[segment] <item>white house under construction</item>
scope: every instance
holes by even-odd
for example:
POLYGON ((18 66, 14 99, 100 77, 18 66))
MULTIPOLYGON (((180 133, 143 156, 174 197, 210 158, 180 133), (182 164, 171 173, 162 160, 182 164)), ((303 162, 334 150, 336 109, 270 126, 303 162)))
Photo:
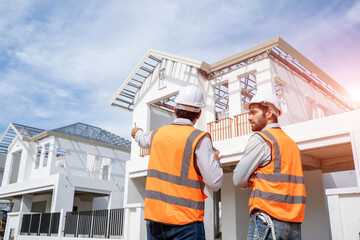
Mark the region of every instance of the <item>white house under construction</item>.
POLYGON ((124 190, 125 163, 130 157, 130 141, 97 127, 81 123, 77 123, 49 131, 19 124, 11 123, 0 140, 0 154, 6 158, 0 193, 0 200, 7 200, 11 206, 11 211, 7 214, 6 227, 4 239, 12 239, 17 240, 62 239, 78 237, 110 237, 120 239, 122 235, 123 196, 124 190))
MULTIPOLYGON (((360 230, 360 180, 360 110, 348 97, 348 92, 335 81, 296 50, 279 37, 211 64, 155 50, 149 50, 110 101, 110 104, 133 112, 133 121, 146 132, 173 122, 173 100, 181 88, 188 85, 198 85, 205 94, 207 104, 195 127, 210 132, 215 146, 223 155, 224 181, 221 190, 216 193, 206 190, 209 197, 205 203, 205 226, 207 239, 221 238, 225 240, 246 239, 249 219, 248 212, 248 199, 251 191, 236 189, 232 183, 232 170, 242 158, 245 145, 252 133, 243 107, 258 90, 270 91, 277 95, 282 105, 283 114, 279 119, 280 124, 285 132, 297 142, 301 152, 307 196, 305 219, 302 225, 303 239, 358 239, 360 230)), ((146 238, 145 222, 143 216, 145 185, 149 153, 148 149, 140 149, 134 141, 131 147, 131 159, 126 164, 124 204, 125 210, 124 238, 133 240, 146 238)))

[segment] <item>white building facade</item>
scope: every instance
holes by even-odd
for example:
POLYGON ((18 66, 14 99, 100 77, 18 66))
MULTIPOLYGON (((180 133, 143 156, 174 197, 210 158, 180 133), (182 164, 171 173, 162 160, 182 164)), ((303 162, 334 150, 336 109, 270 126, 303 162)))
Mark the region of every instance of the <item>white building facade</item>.
POLYGON ((68 223, 68 230, 63 230, 66 226, 65 217, 69 219, 67 212, 78 212, 117 209, 123 208, 123 202, 125 167, 126 162, 130 157, 130 141, 99 128, 81 123, 75 124, 49 131, 11 123, 0 141, 0 151, 7 154, 0 193, 0 199, 10 201, 12 208, 8 215, 6 224, 5 239, 47 239, 51 237, 55 239, 61 239, 66 235, 67 231, 74 236, 82 236, 78 226, 74 233, 68 223), (56 221, 51 233, 41 228, 51 227, 45 224, 45 216, 55 219, 55 215, 51 213, 58 213, 56 221), (41 218, 38 225, 34 225, 35 219, 41 218), (28 226, 25 221, 29 221, 28 226))
MULTIPOLYGON (((133 112, 133 122, 147 132, 171 123, 174 118, 173 112, 174 100, 180 89, 188 85, 198 85, 203 91, 206 98, 206 106, 195 127, 209 132, 212 136, 214 146, 223 154, 224 181, 221 190, 215 194, 206 188, 206 193, 209 197, 205 203, 205 227, 207 240, 221 237, 225 240, 246 239, 249 218, 248 211, 248 200, 251 190, 241 190, 234 187, 232 179, 232 171, 243 155, 244 147, 252 133, 243 106, 258 91, 270 91, 278 96, 282 106, 283 114, 278 120, 283 129, 298 145, 301 152, 307 195, 305 219, 302 225, 303 239, 358 239, 360 230, 360 213, 352 207, 360 203, 360 114, 359 108, 349 100, 347 91, 292 47, 279 37, 212 64, 185 58, 154 50, 149 51, 111 99, 110 104, 133 112)), ((141 149, 132 141, 131 158, 126 164, 124 201, 125 215, 125 239, 146 239, 145 222, 143 218, 146 175, 149 157, 149 150, 141 149)))

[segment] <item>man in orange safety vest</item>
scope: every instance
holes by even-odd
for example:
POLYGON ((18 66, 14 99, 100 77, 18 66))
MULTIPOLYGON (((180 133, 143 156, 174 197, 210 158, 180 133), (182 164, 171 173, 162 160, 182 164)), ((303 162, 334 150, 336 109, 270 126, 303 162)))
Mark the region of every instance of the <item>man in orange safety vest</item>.
POLYGON ((204 192, 205 185, 212 191, 220 190, 223 179, 223 171, 221 167, 219 151, 213 148, 210 135, 194 127, 201 114, 201 110, 205 105, 204 95, 198 86, 193 85, 182 88, 175 100, 176 104, 174 109, 176 118, 172 124, 156 129, 148 133, 144 133, 141 128, 132 128, 132 136, 141 148, 150 148, 150 155, 147 175, 145 195, 145 218, 147 222, 147 233, 148 239, 205 239, 205 234, 203 221, 204 213, 204 203, 206 196, 204 192))
POLYGON ((303 173, 301 163, 300 152, 296 144, 280 127, 278 122, 278 118, 281 114, 280 104, 277 96, 267 92, 259 92, 243 107, 249 111, 249 119, 252 129, 255 133, 250 137, 246 146, 244 154, 234 170, 233 179, 235 186, 242 188, 252 187, 252 192, 249 200, 250 212, 250 221, 247 240, 258 239, 287 239, 292 240, 301 239, 301 224, 304 218, 306 197, 303 173))

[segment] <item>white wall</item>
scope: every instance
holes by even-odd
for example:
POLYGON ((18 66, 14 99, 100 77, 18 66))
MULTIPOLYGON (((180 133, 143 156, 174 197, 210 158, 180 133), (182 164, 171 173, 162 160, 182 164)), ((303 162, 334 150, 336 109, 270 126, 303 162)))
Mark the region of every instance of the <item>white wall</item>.
POLYGON ((65 167, 59 167, 55 166, 56 158, 52 157, 51 168, 51 174, 59 173, 70 176, 82 177, 94 179, 100 179, 100 172, 102 157, 110 158, 111 160, 110 180, 114 182, 118 183, 119 186, 123 188, 125 172, 125 163, 130 157, 130 153, 122 151, 89 144, 66 139, 55 138, 53 145, 54 145, 54 152, 58 149, 62 149, 67 150, 65 162, 65 167), (94 172, 86 171, 87 157, 88 154, 96 155, 95 168, 94 172))
POLYGON ((286 125, 313 119, 308 116, 307 103, 305 96, 307 96, 314 100, 315 108, 316 104, 320 104, 328 109, 328 114, 331 115, 339 113, 345 112, 345 110, 335 103, 332 99, 321 92, 306 82, 295 73, 288 70, 276 61, 271 61, 271 65, 273 76, 273 81, 277 78, 286 83, 283 87, 284 95, 284 101, 286 105, 285 111, 283 116, 281 117, 282 121, 282 125, 286 125))
POLYGON ((360 190, 357 186, 353 188, 346 188, 330 189, 326 190, 326 192, 328 203, 328 211, 330 215, 331 235, 332 239, 337 240, 358 239, 360 231, 360 210, 359 206, 360 198, 360 190))

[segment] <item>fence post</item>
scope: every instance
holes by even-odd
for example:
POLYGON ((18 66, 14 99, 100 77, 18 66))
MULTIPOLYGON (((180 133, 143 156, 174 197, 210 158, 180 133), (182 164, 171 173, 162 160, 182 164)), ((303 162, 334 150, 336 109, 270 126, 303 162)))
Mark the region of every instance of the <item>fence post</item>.
POLYGON ((39 223, 37 232, 37 236, 41 235, 40 234, 40 228, 42 220, 42 213, 40 213, 39 223))
POLYGON ((109 234, 110 220, 110 213, 111 209, 108 209, 107 213, 108 211, 107 218, 107 226, 105 238, 109 238, 110 237, 109 234))
POLYGON ((94 218, 94 210, 92 210, 91 219, 90 227, 89 238, 92 238, 93 236, 93 232, 94 218))
POLYGON ((79 223, 79 219, 80 215, 78 211, 77 217, 76 228, 75 232, 74 237, 78 237, 78 231, 79 223))
POLYGON ((58 236, 60 236, 59 240, 60 239, 62 239, 63 235, 62 233, 64 232, 65 222, 66 218, 64 209, 62 209, 60 210, 59 225, 58 232, 58 236))
POLYGON ((28 228, 27 233, 27 235, 30 235, 30 230, 32 222, 32 216, 34 215, 30 214, 30 219, 28 228))

